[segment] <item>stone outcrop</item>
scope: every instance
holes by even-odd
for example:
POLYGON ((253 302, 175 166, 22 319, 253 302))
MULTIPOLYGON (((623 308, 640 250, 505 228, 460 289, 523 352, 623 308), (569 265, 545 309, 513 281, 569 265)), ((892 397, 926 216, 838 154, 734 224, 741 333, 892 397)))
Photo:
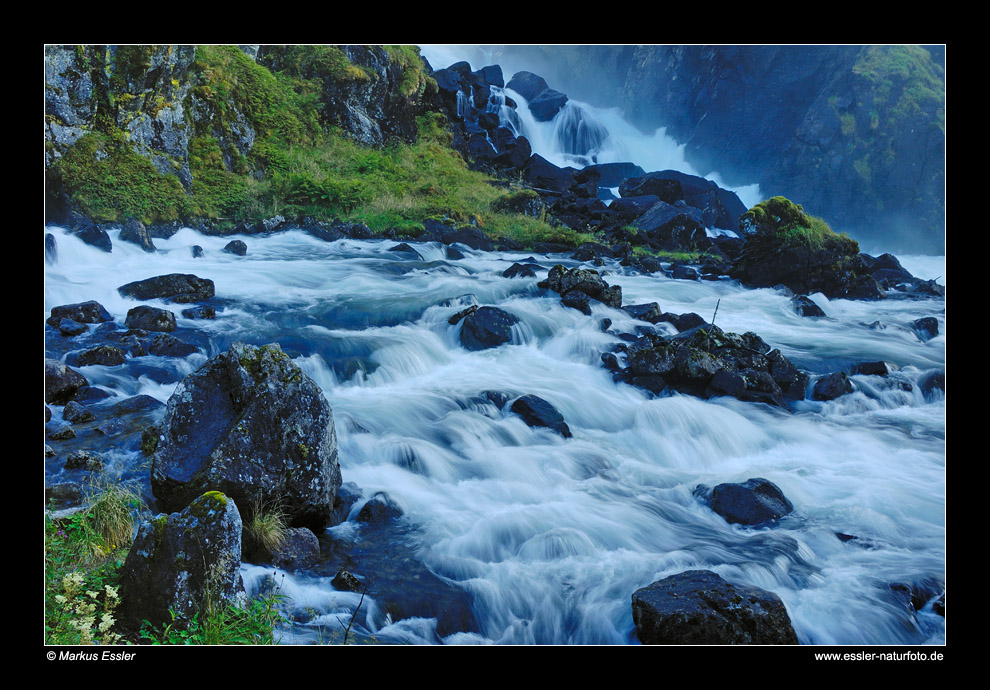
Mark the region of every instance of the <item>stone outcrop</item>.
POLYGON ((168 401, 160 439, 152 463, 152 490, 162 509, 174 511, 205 491, 220 490, 242 506, 258 505, 276 500, 293 525, 322 529, 330 519, 334 500, 341 481, 332 411, 319 386, 300 370, 276 344, 256 347, 235 342, 227 352, 217 356, 183 380, 168 401))

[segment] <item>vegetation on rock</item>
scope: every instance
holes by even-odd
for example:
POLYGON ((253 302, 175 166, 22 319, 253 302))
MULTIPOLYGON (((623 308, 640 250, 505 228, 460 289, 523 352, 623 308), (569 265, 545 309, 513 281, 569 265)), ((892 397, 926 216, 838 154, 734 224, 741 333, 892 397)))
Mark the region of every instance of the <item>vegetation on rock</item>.
POLYGON ((173 221, 204 222, 222 231, 244 221, 254 221, 276 215, 365 223, 377 234, 392 230, 415 236, 429 217, 476 224, 492 237, 527 243, 546 241, 577 245, 589 237, 524 214, 498 202, 512 193, 491 185, 489 176, 470 170, 462 156, 453 149, 444 116, 427 106, 437 90, 415 46, 386 46, 384 50, 398 79, 399 96, 418 114, 413 141, 396 138, 377 148, 358 142, 329 114, 328 93, 337 99, 382 77, 369 67, 352 64, 339 46, 277 46, 259 64, 234 45, 198 46, 181 83, 152 84, 147 93, 184 94, 181 111, 185 121, 174 126, 187 138, 184 161, 173 161, 176 172, 187 163, 189 177, 184 188, 176 175, 163 173, 130 139, 118 102, 155 101, 138 89, 134 82, 155 81, 151 61, 168 52, 164 46, 126 46, 115 49, 111 63, 100 59, 105 51, 81 47, 70 70, 93 69, 94 83, 101 83, 104 120, 69 147, 48 169, 50 199, 66 199, 72 208, 98 222, 121 222, 131 215, 147 224, 173 221))

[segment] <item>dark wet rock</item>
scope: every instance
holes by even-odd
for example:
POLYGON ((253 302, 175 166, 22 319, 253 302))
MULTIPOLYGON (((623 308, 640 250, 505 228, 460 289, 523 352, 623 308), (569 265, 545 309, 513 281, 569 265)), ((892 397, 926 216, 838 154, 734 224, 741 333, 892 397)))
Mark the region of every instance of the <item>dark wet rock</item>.
POLYGON ((180 512, 159 515, 141 524, 121 571, 120 586, 120 620, 131 629, 138 629, 144 619, 157 626, 175 621, 181 624, 189 621, 205 606, 207 595, 214 601, 240 605, 245 600, 240 575, 242 520, 235 502, 219 491, 211 491, 196 498, 180 512))
POLYGON ((312 531, 304 527, 286 529, 282 542, 270 550, 255 546, 249 546, 249 532, 245 531, 243 538, 243 549, 245 556, 244 560, 251 562, 270 563, 276 567, 288 570, 294 570, 311 567, 320 557, 320 546, 318 538, 312 531))
POLYGON ((852 369, 852 374, 867 375, 886 376, 889 372, 888 368, 885 362, 881 361, 874 361, 872 362, 863 362, 855 364, 852 369))
POLYGON ((45 251, 45 261, 50 265, 56 264, 58 260, 58 250, 56 238, 52 233, 46 233, 44 241, 45 251))
POLYGON ((812 393, 813 400, 826 401, 830 401, 853 391, 852 385, 848 378, 844 372, 836 372, 819 378, 815 383, 812 393))
POLYGON ((74 337, 82 334, 88 332, 88 325, 66 318, 61 318, 55 326, 61 335, 65 337, 74 337))
POLYGON ((673 336, 665 336, 652 332, 625 337, 627 367, 614 375, 615 380, 640 386, 656 394, 667 387, 696 396, 731 395, 742 400, 768 403, 782 407, 785 399, 800 399, 807 384, 807 375, 799 371, 777 350, 772 350, 757 334, 747 333, 742 335, 724 332, 716 326, 702 323, 673 336))
POLYGON ((214 307, 206 305, 201 305, 192 308, 184 309, 180 312, 182 317, 190 319, 216 319, 216 310, 214 307))
POLYGON ((619 364, 618 359, 614 353, 606 352, 601 354, 601 360, 606 369, 613 372, 621 370, 621 365, 619 364))
POLYGON ((118 291, 121 296, 141 300, 162 299, 179 303, 189 303, 211 299, 215 296, 215 287, 213 281, 208 279, 203 279, 191 274, 168 274, 130 283, 119 287, 118 291))
POLYGON ((232 240, 225 245, 222 251, 239 256, 245 256, 247 253, 247 246, 245 242, 241 240, 232 240))
POLYGON ((798 644, 798 640, 783 603, 777 595, 758 588, 733 585, 711 571, 696 570, 683 572, 656 582, 635 592, 632 597, 633 618, 640 641, 645 644, 798 644))
POLYGON ((507 88, 516 92, 526 100, 533 115, 540 122, 549 122, 568 100, 566 95, 550 88, 543 78, 530 72, 521 71, 516 73, 506 85, 507 88))
POLYGON ((441 237, 442 243, 446 245, 457 243, 463 244, 475 250, 480 250, 489 251, 493 249, 493 245, 491 239, 481 230, 473 226, 465 225, 457 228, 444 230, 441 237))
POLYGON ((102 471, 104 467, 104 462, 102 457, 98 453, 83 450, 70 453, 66 459, 65 468, 71 470, 83 470, 91 472, 95 472, 102 471))
POLYGON ((356 518, 360 522, 374 524, 382 524, 390 521, 403 515, 404 513, 399 505, 385 492, 376 492, 365 504, 360 510, 356 518))
POLYGON ((110 397, 112 397, 110 393, 103 389, 90 386, 83 386, 77 392, 73 399, 81 404, 90 404, 103 401, 110 397))
POLYGON ((423 258, 418 251, 406 243, 404 242, 390 247, 387 251, 402 255, 407 258, 416 259, 421 259, 423 258))
POLYGON ((587 315, 592 315, 590 304, 591 297, 580 290, 575 289, 568 292, 562 296, 560 303, 564 306, 576 309, 587 315))
POLYGON ((534 270, 534 265, 514 263, 509 268, 502 272, 502 276, 507 278, 524 277, 536 277, 536 274, 534 270))
POLYGON ((665 312, 659 316, 656 323, 664 322, 671 323, 680 333, 706 324, 705 319, 696 313, 691 312, 679 315, 665 312))
POLYGON ((600 176, 600 185, 603 187, 619 187, 624 179, 645 175, 646 171, 639 166, 632 163, 619 162, 621 163, 607 163, 588 166, 586 167, 596 170, 600 176))
POLYGON ((76 438, 76 433, 70 424, 65 424, 53 429, 46 430, 46 438, 59 441, 64 440, 68 440, 76 438))
POLYGON ((51 419, 52 413, 50 407, 47 405, 45 405, 45 423, 47 424, 51 419))
POLYGON ((74 400, 68 402, 63 409, 63 419, 68 422, 74 424, 91 421, 95 419, 94 414, 80 403, 74 400))
POLYGON ((74 482, 58 482, 45 487, 45 504, 52 503, 60 507, 64 506, 77 505, 83 500, 84 495, 82 486, 74 482))
POLYGON ((113 321, 113 317, 109 313, 99 302, 93 301, 57 306, 52 309, 50 317, 45 322, 55 328, 62 319, 70 319, 81 324, 96 324, 113 321))
POLYGON ((927 398, 931 398, 937 390, 945 393, 945 371, 938 370, 929 373, 920 380, 919 385, 923 393, 927 398))
MULTIPOLYGON (((588 297, 600 301, 608 306, 615 308, 621 308, 621 286, 609 286, 602 278, 598 272, 590 269, 575 268, 565 269, 562 265, 558 264, 551 268, 548 274, 547 284, 548 288, 561 294, 564 299, 569 293, 574 292, 582 293, 588 297)), ((570 300, 576 304, 583 304, 584 298, 578 296, 570 300)), ((590 307, 584 313, 590 313, 590 307)))
POLYGON ((796 295, 790 300, 795 310, 800 316, 807 317, 825 317, 826 315, 819 305, 806 295, 796 295))
POLYGON ((345 570, 340 570, 331 581, 331 585, 338 591, 363 592, 366 584, 355 575, 345 570))
POLYGON ((88 380, 80 373, 55 360, 45 359, 45 402, 50 404, 63 405, 71 401, 80 388, 89 384, 88 380))
POLYGON ((184 357, 199 351, 195 345, 185 342, 174 336, 167 333, 161 333, 154 338, 148 347, 148 353, 155 356, 170 357, 184 357))
POLYGON ((330 519, 336 491, 341 482, 332 412, 320 388, 285 355, 277 344, 258 347, 237 343, 182 380, 169 400, 162 424, 162 437, 152 463, 152 491, 162 507, 169 511, 207 490, 219 490, 246 506, 267 501, 277 501, 292 525, 322 529, 330 519))
POLYGON ((497 391, 488 390, 483 392, 482 395, 496 406, 500 410, 504 408, 510 398, 507 394, 497 391))
POLYGON ((74 359, 74 365, 79 366, 88 366, 92 365, 109 366, 116 366, 122 364, 126 361, 126 356, 124 351, 120 348, 108 345, 101 345, 78 354, 74 359))
POLYGON ((88 244, 108 253, 112 253, 112 242, 106 231, 91 222, 85 222, 81 226, 71 229, 72 234, 76 235, 79 239, 88 244))
POLYGON ((695 268, 679 264, 674 264, 671 269, 671 274, 674 279, 691 280, 700 280, 700 276, 695 268))
POLYGON ((204 251, 202 247, 198 245, 193 245, 190 247, 190 251, 193 258, 202 258, 204 255, 204 251))
POLYGON ((511 342, 512 336, 512 326, 518 323, 519 319, 513 315, 499 308, 487 306, 483 306, 464 318, 460 339, 462 344, 466 349, 474 351, 495 347, 511 342))
POLYGON ((762 525, 773 522, 793 511, 793 506, 776 485, 764 478, 752 478, 743 483, 724 483, 713 487, 711 499, 711 507, 713 511, 725 518, 727 522, 752 526, 762 525))
POLYGON ((924 317, 911 322, 912 328, 917 332, 922 341, 926 341, 936 337, 939 333, 938 320, 934 317, 924 317))
POLYGON ((448 323, 454 325, 458 324, 464 318, 475 313, 479 309, 479 305, 473 305, 459 311, 450 317, 449 316, 448 323))
POLYGON ((124 224, 119 235, 120 240, 132 243, 138 245, 146 252, 153 253, 156 249, 151 234, 142 222, 134 218, 129 218, 124 224))
POLYGON ((175 330, 177 326, 174 314, 170 311, 145 305, 140 305, 129 310, 125 320, 125 325, 130 329, 139 329, 149 331, 170 332, 175 330))
POLYGON ((446 258, 449 260, 460 260, 465 258, 463 253, 459 250, 457 248, 448 246, 445 250, 446 252, 446 258))
POLYGON ((511 407, 511 411, 519 415, 528 426, 535 427, 546 427, 556 431, 566 438, 570 438, 572 435, 568 426, 561 415, 551 403, 535 395, 524 395, 514 401, 511 407))

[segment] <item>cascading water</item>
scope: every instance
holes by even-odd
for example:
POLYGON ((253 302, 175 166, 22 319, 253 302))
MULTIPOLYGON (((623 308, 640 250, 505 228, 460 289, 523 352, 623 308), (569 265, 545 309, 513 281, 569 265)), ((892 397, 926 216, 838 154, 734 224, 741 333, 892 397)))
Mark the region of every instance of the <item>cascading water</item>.
MULTIPOLYGON (((746 289, 735 283, 682 281, 636 273, 607 261, 608 283, 622 286, 625 305, 657 300, 664 311, 713 315, 724 331, 755 332, 806 371, 821 375, 861 361, 884 360, 896 365, 889 377, 852 375, 855 392, 826 403, 804 400, 788 411, 729 398, 702 399, 676 394, 654 398, 637 387, 614 383, 598 357, 638 323, 624 312, 594 302, 590 318, 536 287, 537 278, 503 278, 500 272, 526 255, 465 250, 465 259, 450 262, 439 244, 412 243, 422 261, 387 252, 388 243, 348 240, 326 243, 298 231, 243 237, 249 252, 242 258, 221 251, 229 239, 182 230, 149 255, 112 232, 113 254, 106 254, 55 228, 58 241, 58 262, 45 268, 45 308, 92 299, 102 302, 119 323, 135 302, 116 293, 123 283, 167 273, 191 273, 214 280, 225 307, 213 321, 178 318, 179 336, 202 347, 187 358, 131 357, 124 365, 80 368, 96 385, 119 397, 144 393, 165 402, 181 377, 236 341, 279 344, 321 387, 335 412, 342 474, 367 496, 385 490, 405 511, 406 549, 469 598, 476 627, 439 636, 437 619, 418 616, 395 621, 379 595, 337 591, 324 571, 287 573, 281 588, 294 621, 282 631, 285 643, 323 642, 356 612, 352 635, 404 643, 636 643, 629 598, 635 589, 685 569, 712 569, 730 581, 770 589, 783 599, 802 644, 943 643, 945 622, 927 606, 913 613, 890 586, 945 580, 945 400, 923 397, 917 384, 927 371, 945 366, 944 300, 820 301, 828 318, 799 317, 782 291, 746 289), (696 486, 742 481, 762 476, 779 485, 796 509, 772 529, 731 526, 693 494, 696 486), (462 347, 448 317, 473 302, 498 306, 520 318, 511 344, 472 353, 462 347), (574 437, 528 426, 507 408, 501 411, 480 394, 488 390, 545 397, 562 413, 574 437), (924 342, 907 324, 923 315, 937 316, 940 335, 924 342), (345 366, 356 359, 366 364, 357 373, 345 366), (204 247, 202 258, 192 258, 192 245, 204 247), (613 321, 611 332, 602 332, 600 320, 613 321), (155 366, 157 378, 139 375, 155 366)), ((119 449, 107 471, 147 475, 146 461, 137 450, 119 449)), ((335 544, 357 544, 369 528, 351 520, 328 530, 335 544)), ((250 590, 263 587, 273 568, 244 564, 241 575, 250 590)), ((922 278, 945 274, 941 261, 917 256, 909 265, 922 278)), ((361 572, 378 585, 394 575, 361 572)), ((536 257, 545 268, 569 259, 536 257)), ((50 481, 63 470, 49 463, 50 481)))

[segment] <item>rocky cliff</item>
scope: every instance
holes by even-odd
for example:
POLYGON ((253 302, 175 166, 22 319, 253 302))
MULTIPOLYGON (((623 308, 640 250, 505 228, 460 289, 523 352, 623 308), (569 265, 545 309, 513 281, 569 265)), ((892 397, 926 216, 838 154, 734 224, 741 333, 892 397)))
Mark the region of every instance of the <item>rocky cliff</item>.
POLYGON ((82 217, 115 223, 130 215, 150 223, 195 218, 227 218, 259 197, 249 189, 252 183, 275 178, 287 169, 286 157, 293 146, 313 145, 330 134, 377 147, 394 138, 409 140, 416 134, 415 116, 424 113, 429 83, 414 46, 242 46, 112 45, 50 46, 45 48, 45 141, 49 220, 68 222, 82 217))

